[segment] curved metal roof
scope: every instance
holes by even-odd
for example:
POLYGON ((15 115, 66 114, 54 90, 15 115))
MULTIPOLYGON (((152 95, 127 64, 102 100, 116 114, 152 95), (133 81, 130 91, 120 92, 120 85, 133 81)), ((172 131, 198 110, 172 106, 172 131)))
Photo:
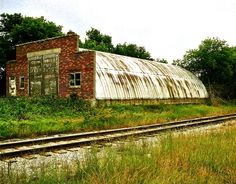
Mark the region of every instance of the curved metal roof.
POLYGON ((194 75, 190 72, 180 67, 168 64, 164 64, 152 61, 107 53, 95 51, 96 53, 96 99, 157 99, 180 98, 204 98, 208 97, 206 89, 202 82, 194 75))

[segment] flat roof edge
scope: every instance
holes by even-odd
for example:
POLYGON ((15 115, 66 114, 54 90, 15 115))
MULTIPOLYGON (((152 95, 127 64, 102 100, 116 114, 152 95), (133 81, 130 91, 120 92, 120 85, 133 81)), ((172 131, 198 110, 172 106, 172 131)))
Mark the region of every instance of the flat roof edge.
POLYGON ((38 40, 27 42, 19 44, 16 45, 16 47, 30 44, 34 43, 38 43, 50 40, 54 40, 55 39, 67 37, 72 36, 78 36, 79 38, 79 35, 77 34, 72 34, 68 35, 68 34, 63 36, 59 36, 48 38, 38 40))

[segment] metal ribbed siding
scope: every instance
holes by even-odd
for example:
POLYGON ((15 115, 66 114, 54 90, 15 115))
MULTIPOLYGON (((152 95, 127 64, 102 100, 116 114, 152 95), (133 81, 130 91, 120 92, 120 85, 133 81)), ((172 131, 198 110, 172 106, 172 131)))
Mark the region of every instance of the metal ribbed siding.
POLYGON ((181 98, 204 98, 208 97, 208 95, 204 85, 197 77, 190 72, 180 67, 151 61, 118 55, 96 51, 96 99, 115 99, 113 100, 122 99, 158 99, 181 98))

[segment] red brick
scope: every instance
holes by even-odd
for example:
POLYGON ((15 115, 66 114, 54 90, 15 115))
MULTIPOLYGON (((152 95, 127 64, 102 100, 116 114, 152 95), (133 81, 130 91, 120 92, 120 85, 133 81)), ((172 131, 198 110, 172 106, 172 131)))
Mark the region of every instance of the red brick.
POLYGON ((75 34, 69 34, 66 36, 37 41, 19 45, 16 46, 16 63, 8 63, 6 67, 7 88, 7 92, 9 95, 9 77, 12 76, 16 77, 16 88, 17 96, 29 96, 29 86, 28 67, 27 53, 32 52, 51 49, 56 48, 61 48, 61 51, 59 55, 59 71, 58 82, 59 86, 58 93, 60 97, 68 97, 72 92, 76 92, 80 97, 87 99, 95 99, 94 87, 95 79, 94 73, 95 67, 95 52, 91 51, 81 52, 77 52, 78 46, 78 36, 75 34), (70 88, 69 83, 69 74, 72 72, 81 72, 82 78, 81 82, 81 86, 77 88, 70 88), (19 89, 19 79, 23 74, 25 78, 25 89, 19 89))

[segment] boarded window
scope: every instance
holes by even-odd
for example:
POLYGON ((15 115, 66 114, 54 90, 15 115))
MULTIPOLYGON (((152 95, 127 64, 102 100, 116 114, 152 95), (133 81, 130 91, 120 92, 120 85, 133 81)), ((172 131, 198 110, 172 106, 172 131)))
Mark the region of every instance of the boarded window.
POLYGON ((81 84, 81 73, 80 72, 76 72, 74 73, 70 73, 70 86, 73 87, 79 87, 81 84))
POLYGON ((58 65, 59 59, 58 54, 45 54, 43 55, 39 55, 29 58, 28 57, 29 63, 29 90, 30 96, 51 95, 57 95, 58 93, 58 65))
POLYGON ((24 76, 20 76, 19 81, 19 87, 20 89, 24 89, 24 76))
POLYGON ((11 76, 10 78, 9 76, 9 95, 12 96, 16 96, 16 81, 15 77, 11 76))

